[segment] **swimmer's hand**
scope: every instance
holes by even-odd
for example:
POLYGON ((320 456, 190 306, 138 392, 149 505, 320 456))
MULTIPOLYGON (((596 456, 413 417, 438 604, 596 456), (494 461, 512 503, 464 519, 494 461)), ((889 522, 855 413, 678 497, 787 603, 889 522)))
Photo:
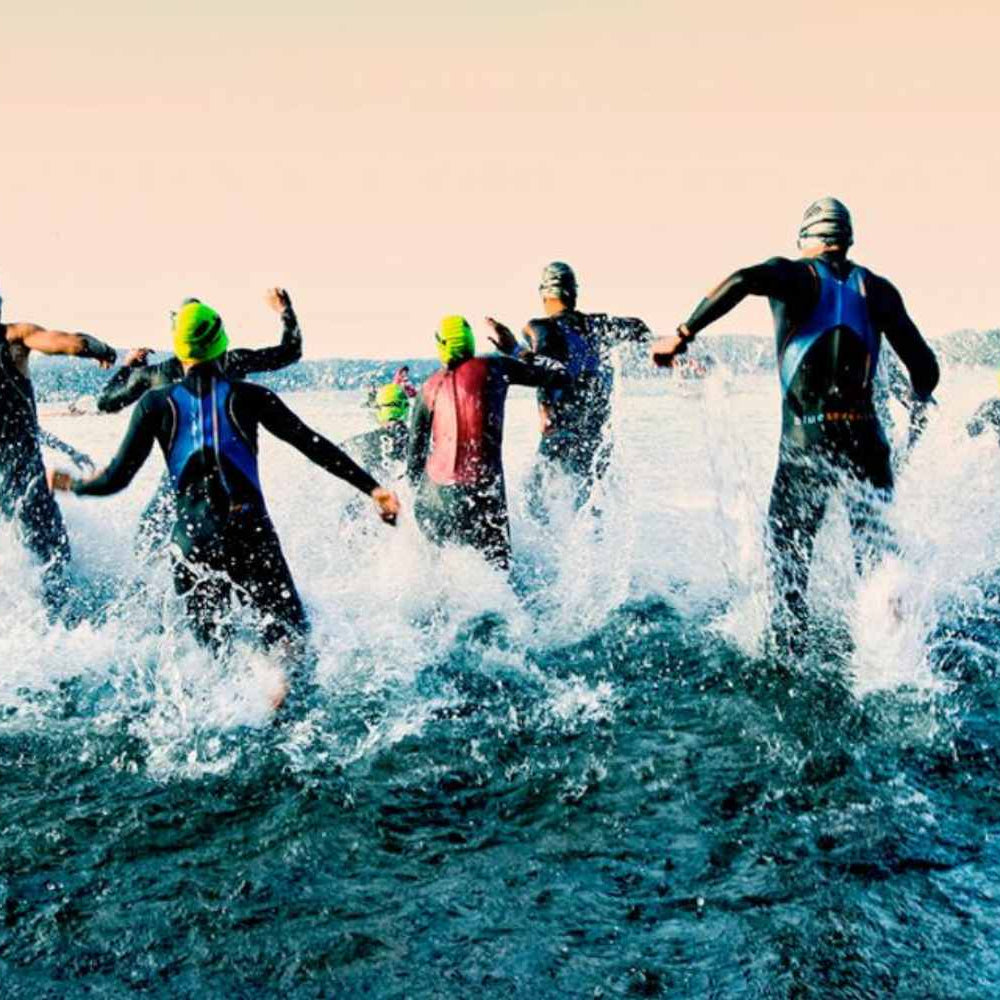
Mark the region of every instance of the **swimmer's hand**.
POLYGON ((395 493, 382 487, 376 487, 370 494, 378 509, 379 515, 384 522, 395 526, 400 508, 399 500, 395 493))
POLYGON ((280 314, 291 309, 291 301, 288 291, 282 288, 276 287, 268 290, 265 297, 266 304, 275 312, 280 314))
POLYGON ((129 368, 134 367, 142 367, 148 365, 148 356, 153 352, 153 348, 143 347, 131 349, 127 354, 123 362, 123 367, 129 368))
POLYGON ((491 328, 493 332, 488 338, 493 345, 502 353, 508 355, 517 355, 519 346, 516 338, 508 327, 491 317, 487 316, 486 321, 491 328))
POLYGON ((46 480, 50 492, 69 492, 72 490, 73 476, 64 470, 50 469, 46 473, 46 480))
POLYGON ((687 326, 682 324, 672 336, 653 339, 651 346, 651 355, 652 363, 658 367, 672 367, 673 362, 676 357, 686 352, 689 344, 693 341, 694 335, 689 332, 687 326))

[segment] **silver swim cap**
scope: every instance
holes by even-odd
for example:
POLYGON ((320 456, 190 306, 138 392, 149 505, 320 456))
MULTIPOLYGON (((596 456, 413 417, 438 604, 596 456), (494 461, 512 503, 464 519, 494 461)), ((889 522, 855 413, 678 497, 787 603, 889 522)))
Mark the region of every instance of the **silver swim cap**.
POLYGON ((846 249, 853 244, 853 230, 850 212, 844 204, 834 197, 824 197, 812 203, 805 211, 798 236, 798 244, 801 249, 818 245, 827 246, 835 246, 846 249))
POLYGON ((539 288, 540 294, 545 298, 554 298, 565 303, 570 302, 575 303, 578 291, 577 280, 573 269, 567 264, 559 261, 555 261, 547 265, 543 271, 539 288))

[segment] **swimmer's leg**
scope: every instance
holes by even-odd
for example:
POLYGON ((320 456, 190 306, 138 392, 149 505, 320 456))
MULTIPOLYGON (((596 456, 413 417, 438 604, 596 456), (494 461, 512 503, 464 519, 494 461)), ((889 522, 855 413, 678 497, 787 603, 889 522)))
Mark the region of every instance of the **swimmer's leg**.
POLYGON ((232 598, 232 587, 227 575, 205 561, 199 560, 196 553, 183 554, 174 550, 173 555, 173 577, 175 593, 183 599, 187 621, 196 640, 199 644, 217 653, 229 636, 228 621, 232 598))
POLYGON ((800 655, 805 646, 805 630, 808 618, 807 593, 812 555, 816 536, 826 510, 831 486, 829 477, 803 458, 780 457, 773 482, 768 517, 772 598, 772 638, 778 650, 800 655))
POLYGON ((15 506, 16 517, 23 542, 42 566, 42 597, 51 611, 57 613, 65 609, 70 593, 67 571, 71 553, 69 540, 60 508, 45 482, 44 475, 34 475, 15 506))
POLYGON ((846 502, 854 550, 856 568, 860 576, 867 572, 888 553, 899 553, 895 537, 885 517, 886 507, 892 498, 894 486, 889 449, 876 442, 863 455, 862 459, 854 462, 852 469, 853 474, 848 484, 846 502))

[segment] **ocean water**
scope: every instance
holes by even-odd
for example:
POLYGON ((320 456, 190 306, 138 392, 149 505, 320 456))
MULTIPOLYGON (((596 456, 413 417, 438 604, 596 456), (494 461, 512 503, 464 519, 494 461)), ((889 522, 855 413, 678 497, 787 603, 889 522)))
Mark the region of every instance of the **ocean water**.
MULTIPOLYGON (((845 515, 833 509, 818 548, 811 599, 826 642, 797 664, 769 661, 763 642, 768 607, 762 524, 777 444, 778 404, 774 375, 733 376, 719 369, 702 385, 624 384, 617 390, 614 466, 593 511, 571 514, 557 488, 548 529, 527 518, 521 493, 537 435, 529 396, 511 397, 506 447, 516 557, 510 581, 489 570, 471 553, 428 548, 405 515, 397 529, 344 514, 352 492, 276 440, 263 442, 263 483, 285 551, 312 618, 316 664, 289 717, 273 726, 265 700, 275 667, 247 648, 217 661, 194 645, 179 622, 165 564, 136 564, 131 551, 138 517, 163 467, 156 454, 129 491, 109 500, 65 498, 79 593, 95 615, 73 630, 49 624, 34 594, 34 571, 5 530, 0 538, 0 998, 387 997, 995 998, 1000 992, 1000 660, 1000 451, 992 439, 968 440, 963 423, 994 382, 983 370, 947 372, 932 425, 901 476, 890 515, 900 552, 860 582, 853 575, 845 515)), ((366 428, 358 392, 289 394, 291 406, 335 441, 366 428)), ((100 461, 111 454, 128 418, 48 414, 42 423, 100 461)))

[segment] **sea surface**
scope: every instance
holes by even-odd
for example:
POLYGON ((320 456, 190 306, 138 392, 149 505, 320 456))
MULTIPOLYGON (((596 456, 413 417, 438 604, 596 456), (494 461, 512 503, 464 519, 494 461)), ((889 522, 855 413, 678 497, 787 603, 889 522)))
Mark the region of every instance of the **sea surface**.
MULTIPOLYGON (((245 646, 215 661, 182 628, 164 560, 135 562, 136 521, 163 468, 155 454, 129 490, 113 499, 62 499, 73 544, 77 592, 90 617, 72 630, 49 622, 35 595, 36 572, 4 528, 0 544, 0 998, 612 998, 997 998, 1000 990, 1000 453, 995 440, 967 438, 964 421, 996 385, 986 369, 947 372, 929 431, 900 475, 890 518, 900 550, 864 580, 855 579, 845 514, 833 508, 818 548, 812 592, 819 641, 802 661, 778 662, 766 654, 767 585, 763 525, 777 445, 778 401, 774 374, 734 376, 720 367, 702 384, 624 382, 617 387, 614 466, 594 506, 574 515, 557 487, 547 527, 528 518, 522 494, 538 434, 530 396, 511 396, 506 447, 516 560, 509 581, 467 552, 429 548, 405 514, 396 530, 346 510, 353 494, 276 439, 262 442, 263 488, 311 618, 316 659, 285 718, 274 724, 265 697, 275 666, 245 646)), ((287 402, 321 432, 338 441, 369 426, 358 390, 289 393, 287 402)), ((66 416, 63 403, 42 404, 44 426, 104 462, 113 452, 128 416, 66 416)))

